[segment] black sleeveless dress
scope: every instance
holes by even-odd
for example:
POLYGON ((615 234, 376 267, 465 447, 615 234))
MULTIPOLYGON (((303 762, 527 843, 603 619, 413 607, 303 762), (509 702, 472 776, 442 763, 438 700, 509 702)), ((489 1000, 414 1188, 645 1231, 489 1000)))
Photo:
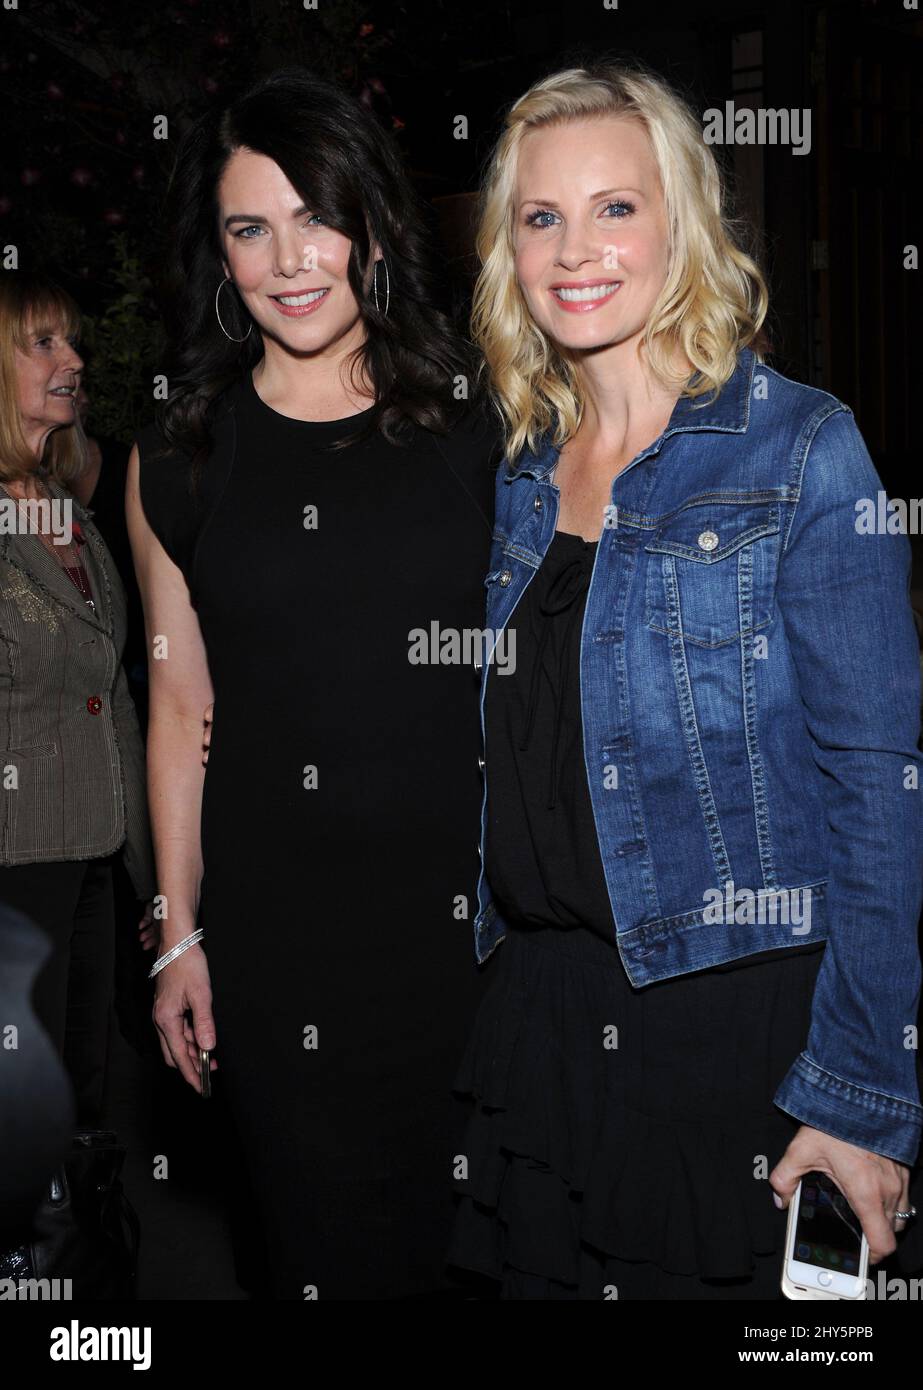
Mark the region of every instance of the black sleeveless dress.
POLYGON ((481 791, 476 671, 440 660, 438 640, 421 645, 418 631, 482 629, 493 488, 491 427, 473 414, 437 443, 422 430, 408 449, 375 438, 328 454, 322 446, 355 430, 369 412, 341 421, 303 423, 266 406, 248 376, 230 392, 237 439, 233 460, 217 459, 192 505, 184 458, 154 459, 155 430, 140 435, 142 503, 151 526, 186 575, 205 641, 215 694, 215 716, 204 790, 202 833, 205 870, 200 920, 212 983, 217 1035, 215 1084, 225 1090, 240 1135, 267 1245, 266 1287, 276 1299, 303 1299, 308 1285, 322 1298, 393 1298, 424 1294, 448 1285, 443 1265, 452 1216, 452 1160, 459 1143, 451 1087, 482 985, 472 941, 481 791))
POLYGON ((501 1298, 582 1299, 773 1299, 779 1297, 787 1213, 776 1210, 767 1178, 799 1127, 771 1098, 807 1038, 813 989, 825 943, 779 949, 640 988, 630 985, 619 956, 589 796, 583 751, 579 669, 580 634, 597 545, 559 532, 510 620, 516 630, 516 670, 490 678, 485 709, 488 809, 485 863, 494 895, 511 928, 494 958, 489 987, 455 1083, 468 1124, 457 1183, 457 1215, 449 1252, 452 1264, 490 1277, 501 1298))

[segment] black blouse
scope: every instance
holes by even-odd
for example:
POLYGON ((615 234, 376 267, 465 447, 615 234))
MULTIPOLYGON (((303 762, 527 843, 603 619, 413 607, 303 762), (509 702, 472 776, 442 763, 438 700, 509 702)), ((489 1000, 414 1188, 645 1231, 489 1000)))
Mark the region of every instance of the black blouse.
POLYGON ((583 751, 579 680, 580 639, 583 615, 597 544, 557 531, 541 567, 531 581, 510 619, 515 633, 515 664, 510 671, 498 666, 489 673, 485 703, 485 723, 488 784, 485 868, 501 914, 523 925, 571 928, 584 924, 612 941, 614 929, 589 794, 583 751))

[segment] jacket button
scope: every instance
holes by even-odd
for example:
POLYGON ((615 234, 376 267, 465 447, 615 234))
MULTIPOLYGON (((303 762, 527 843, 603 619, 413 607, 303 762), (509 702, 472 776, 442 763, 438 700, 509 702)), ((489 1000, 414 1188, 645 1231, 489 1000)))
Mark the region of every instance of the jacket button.
POLYGON ((478 765, 480 770, 483 770, 485 766, 485 761, 483 757, 479 755, 478 760, 478 765))
POLYGON ((102 709, 102 700, 97 694, 88 698, 86 704, 88 711, 94 715, 98 715, 102 709))
POLYGON ((542 500, 540 496, 536 496, 534 502, 534 510, 539 513, 543 508, 543 504, 542 500))
POLYGON ((505 587, 509 585, 512 578, 512 574, 510 570, 503 570, 499 577, 499 582, 501 586, 505 587))
POLYGON ((719 538, 715 532, 710 530, 705 530, 698 537, 698 546, 704 550, 711 551, 719 544, 719 538))

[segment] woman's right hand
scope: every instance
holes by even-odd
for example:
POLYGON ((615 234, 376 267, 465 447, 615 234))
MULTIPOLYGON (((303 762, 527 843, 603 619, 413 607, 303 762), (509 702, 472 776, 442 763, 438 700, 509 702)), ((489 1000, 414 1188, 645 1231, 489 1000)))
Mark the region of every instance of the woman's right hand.
MULTIPOLYGON (((199 1047, 211 1051, 216 1045, 216 1033, 212 1010, 212 994, 206 956, 200 944, 189 947, 160 971, 156 977, 155 996, 152 1017, 158 1032, 161 1049, 167 1065, 179 1070, 184 1078, 200 1094, 199 1047), (192 1011, 192 1024, 186 1018, 187 1010, 192 1011)), ((211 1057, 210 1070, 217 1070, 217 1061, 211 1057)), ((170 949, 168 945, 162 945, 162 950, 170 949)))

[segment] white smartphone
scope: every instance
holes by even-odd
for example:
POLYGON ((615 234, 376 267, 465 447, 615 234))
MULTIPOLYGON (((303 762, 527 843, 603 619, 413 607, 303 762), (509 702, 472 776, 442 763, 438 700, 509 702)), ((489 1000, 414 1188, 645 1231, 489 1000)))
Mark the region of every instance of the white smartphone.
POLYGON ((842 1192, 827 1174, 813 1171, 804 1174, 789 1205, 785 1252, 781 1284, 783 1293, 790 1299, 865 1299, 869 1248, 859 1221, 842 1192))

